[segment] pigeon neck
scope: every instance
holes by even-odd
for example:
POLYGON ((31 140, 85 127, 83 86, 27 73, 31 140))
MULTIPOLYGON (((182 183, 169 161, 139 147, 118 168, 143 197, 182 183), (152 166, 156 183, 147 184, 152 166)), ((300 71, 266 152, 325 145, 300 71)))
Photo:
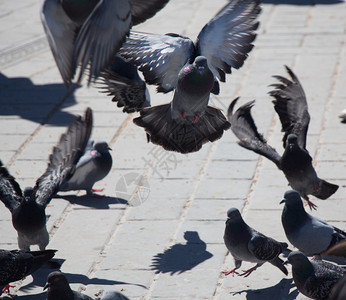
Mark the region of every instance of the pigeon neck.
POLYGON ((305 221, 307 214, 303 207, 292 207, 286 204, 285 204, 282 215, 282 222, 286 233, 294 232, 296 229, 300 228, 301 224, 305 221))
POLYGON ((308 261, 292 266, 292 270, 294 281, 297 286, 298 287, 302 287, 304 284, 307 278, 313 274, 314 273, 314 269, 312 264, 308 261))

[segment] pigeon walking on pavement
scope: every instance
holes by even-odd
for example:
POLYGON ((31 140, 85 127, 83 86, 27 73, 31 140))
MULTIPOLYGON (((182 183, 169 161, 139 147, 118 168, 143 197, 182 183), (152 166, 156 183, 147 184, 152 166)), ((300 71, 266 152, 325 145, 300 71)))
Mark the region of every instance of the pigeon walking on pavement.
POLYGON ((282 213, 282 223, 286 236, 290 243, 306 255, 319 255, 334 246, 346 240, 346 233, 322 220, 307 213, 304 208, 301 198, 298 192, 293 190, 285 191, 284 198, 280 203, 285 203, 282 213))
POLYGON ((38 178, 34 187, 26 188, 23 192, 13 176, 12 177, 0 161, 0 199, 11 212, 13 225, 18 233, 18 245, 20 250, 30 250, 30 245, 39 245, 39 250, 44 250, 49 241, 49 236, 46 226, 46 216, 45 209, 53 197, 58 191, 62 183, 71 177, 75 169, 75 165, 83 153, 91 133, 92 125, 92 113, 90 108, 87 108, 84 118, 78 116, 69 126, 66 133, 62 134, 58 143, 53 149, 52 153, 49 157, 49 162, 46 170, 42 176, 38 178))
POLYGON ((228 110, 228 119, 231 124, 233 133, 238 137, 240 146, 253 151, 264 156, 274 162, 279 169, 282 170, 290 185, 293 189, 297 190, 306 201, 311 209, 316 209, 316 205, 310 201, 308 195, 311 194, 320 199, 326 199, 337 191, 338 185, 332 184, 318 177, 312 163, 312 159, 305 147, 306 143, 306 135, 310 118, 307 108, 307 104, 304 92, 297 78, 291 70, 287 68, 289 73, 292 78, 292 81, 280 76, 275 77, 285 84, 277 84, 275 91, 269 92, 275 98, 274 103, 275 110, 278 112, 282 125, 282 130, 285 132, 283 140, 285 150, 281 157, 276 150, 268 144, 263 135, 259 134, 256 126, 251 114, 251 109, 254 104, 254 100, 243 105, 233 114, 233 110, 238 98, 232 101, 228 110))
POLYGON ((8 291, 10 287, 9 283, 17 281, 31 274, 37 270, 41 267, 52 258, 54 257, 56 250, 33 251, 15 250, 10 251, 6 250, 0 250, 0 296, 2 292, 8 291))
POLYGON ((230 125, 221 110, 208 106, 210 93, 219 94, 219 81, 225 82, 225 73, 231 73, 231 68, 240 69, 252 48, 259 22, 257 18, 261 10, 260 6, 261 0, 232 0, 225 5, 203 28, 199 34, 195 43, 187 37, 172 33, 162 35, 136 32, 132 31, 129 37, 120 50, 119 54, 135 64, 143 74, 147 83, 158 85, 157 91, 166 93, 174 90, 173 99, 170 103, 143 109, 140 117, 133 120, 135 124, 145 128, 148 140, 163 147, 167 150, 185 153, 198 151, 204 143, 214 141, 222 137, 224 130, 229 129, 230 125))
POLYGON ((70 85, 79 66, 78 84, 80 82, 83 74, 89 65, 89 84, 97 78, 102 70, 108 65, 125 40, 132 26, 143 22, 147 19, 153 16, 166 5, 169 0, 149 0, 145 1, 135 0, 91 0, 87 1, 77 0, 44 0, 41 9, 41 19, 50 47, 59 70, 66 86, 70 85))
POLYGON ((123 112, 131 113, 139 111, 145 107, 150 106, 150 95, 145 82, 140 77, 136 66, 118 55, 116 55, 110 66, 105 69, 100 75, 101 87, 102 91, 113 97, 112 101, 117 103, 117 107, 123 107, 123 112))
POLYGON ((320 260, 309 260, 301 251, 295 251, 288 254, 288 259, 285 263, 291 264, 294 283, 302 294, 312 299, 327 300, 333 287, 346 273, 345 269, 337 265, 320 260))
POLYGON ((238 209, 232 208, 227 211, 228 218, 227 218, 224 236, 224 241, 227 248, 234 258, 235 263, 235 267, 229 271, 225 272, 226 275, 235 274, 246 277, 266 262, 268 262, 277 267, 286 275, 288 274, 287 270, 283 264, 283 262, 278 256, 287 249, 288 245, 285 243, 279 242, 271 238, 266 236, 247 225, 244 221, 238 209), (256 263, 256 265, 248 270, 244 270, 242 274, 239 274, 236 270, 241 267, 242 261, 246 261, 256 263))
MULTIPOLYGON (((49 274, 47 279, 47 283, 44 288, 45 291, 47 288, 47 300, 92 300, 94 299, 82 293, 72 290, 67 279, 65 275, 59 271, 56 271, 49 274)), ((106 291, 102 296, 95 299, 96 300, 128 300, 128 298, 122 294, 116 291, 106 291)))

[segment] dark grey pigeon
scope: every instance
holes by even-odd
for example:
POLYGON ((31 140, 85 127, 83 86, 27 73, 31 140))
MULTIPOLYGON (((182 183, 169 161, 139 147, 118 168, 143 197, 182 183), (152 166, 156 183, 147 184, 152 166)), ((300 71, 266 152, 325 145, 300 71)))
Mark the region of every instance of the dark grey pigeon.
POLYGON ((166 5, 169 0, 149 0, 145 1, 135 0, 44 0, 41 9, 41 18, 51 50, 65 85, 70 85, 79 66, 78 84, 80 81, 85 70, 89 65, 89 83, 97 78, 102 70, 109 64, 112 58, 119 49, 129 33, 131 27, 140 23, 153 16, 166 5))
POLYGON ((104 92, 113 97, 112 101, 117 103, 117 107, 123 107, 123 112, 132 113, 140 110, 146 107, 150 106, 150 96, 145 82, 140 77, 136 66, 118 55, 113 60, 110 66, 108 67, 101 73, 100 78, 102 86, 100 87, 102 92, 104 92))
POLYGON ((93 300, 93 298, 79 292, 72 290, 69 285, 68 281, 64 274, 59 271, 56 271, 49 274, 47 279, 47 283, 44 287, 44 290, 48 289, 47 290, 47 300, 93 300))
POLYGON ((210 93, 219 94, 219 81, 225 82, 225 73, 231 73, 232 68, 239 69, 242 65, 253 47, 252 43, 256 36, 255 31, 259 24, 256 20, 261 10, 260 6, 261 0, 234 0, 227 3, 203 28, 199 34, 195 43, 187 37, 172 33, 161 35, 136 32, 132 31, 129 37, 120 50, 119 54, 135 64, 143 74, 147 83, 158 85, 157 91, 166 93, 174 90, 173 100, 168 104, 142 109, 140 117, 133 120, 135 124, 145 128, 149 141, 162 146, 167 150, 185 153, 197 151, 208 141, 212 142, 220 138, 230 126, 221 110, 208 106, 210 93))
POLYGON ((0 250, 0 296, 2 292, 9 291, 9 283, 17 281, 31 274, 37 270, 41 267, 52 258, 54 257, 56 250, 33 251, 15 250, 10 251, 6 250, 0 250))
POLYGON ((65 134, 61 135, 60 139, 49 158, 48 167, 42 176, 37 180, 34 188, 26 188, 23 194, 19 185, 0 161, 0 199, 10 211, 12 215, 12 222, 14 227, 18 233, 18 245, 20 250, 30 250, 31 245, 39 245, 40 250, 44 250, 49 241, 49 236, 46 226, 46 217, 45 208, 59 189, 62 184, 72 176, 77 162, 82 155, 90 135, 92 127, 92 113, 89 107, 85 113, 85 118, 79 116, 70 124, 65 134))
POLYGON ((293 190, 285 191, 284 198, 280 203, 286 203, 282 212, 282 223, 287 238, 291 243, 294 246, 306 255, 319 255, 334 246, 346 240, 346 233, 322 220, 307 213, 303 207, 303 203, 298 192, 293 190))
POLYGON ((227 218, 224 236, 224 241, 227 248, 234 258, 235 266, 236 267, 224 273, 227 275, 232 274, 236 274, 247 277, 255 270, 266 262, 268 262, 277 267, 285 274, 288 274, 287 270, 283 264, 283 261, 277 256, 287 249, 287 243, 282 243, 264 235, 247 225, 242 218, 239 210, 235 208, 230 208, 227 213, 228 218, 227 218), (246 261, 256 263, 256 265, 248 270, 244 270, 242 274, 239 274, 236 270, 241 267, 242 261, 246 261))
POLYGON ((288 260, 284 263, 288 263, 292 265, 293 280, 299 291, 304 295, 310 298, 321 300, 326 300, 330 294, 333 287, 346 273, 346 270, 339 266, 320 260, 309 260, 301 251, 293 251, 288 256, 288 260))
POLYGON ((59 191, 81 190, 85 190, 89 196, 90 195, 99 196, 93 192, 103 191, 101 189, 93 189, 93 185, 98 181, 102 179, 110 172, 112 165, 112 159, 111 155, 109 151, 111 149, 106 142, 99 142, 94 144, 94 141, 89 141, 89 142, 82 156, 77 163, 75 167, 75 171, 70 179, 66 181, 60 186, 59 191))
POLYGON ((251 109, 254 104, 254 100, 245 104, 237 109, 233 115, 233 109, 239 98, 235 98, 230 105, 228 111, 228 119, 232 126, 232 130, 239 140, 238 144, 243 147, 264 156, 274 162, 279 169, 282 170, 292 188, 297 190, 308 203, 309 207, 316 209, 316 205, 309 200, 308 195, 311 194, 320 199, 326 199, 338 190, 338 185, 331 184, 319 178, 314 170, 311 157, 307 151, 299 146, 298 142, 300 139, 296 134, 292 133, 288 134, 286 139, 284 152, 281 157, 276 150, 268 144, 263 135, 259 134, 256 126, 251 114, 251 109))

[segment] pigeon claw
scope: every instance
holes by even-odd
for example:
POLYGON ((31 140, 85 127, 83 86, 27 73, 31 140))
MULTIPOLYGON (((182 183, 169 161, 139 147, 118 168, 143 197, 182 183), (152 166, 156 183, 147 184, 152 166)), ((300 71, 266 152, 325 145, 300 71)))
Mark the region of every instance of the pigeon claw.
POLYGON ((230 274, 232 274, 234 277, 234 273, 235 274, 239 275, 239 273, 235 271, 239 268, 234 268, 228 271, 223 272, 226 276, 230 274))
POLYGON ((313 203, 309 200, 307 200, 307 205, 309 206, 310 210, 317 210, 317 208, 318 206, 313 203))
POLYGON ((241 276, 248 277, 248 276, 259 267, 255 266, 247 270, 242 270, 244 273, 238 275, 241 276))
POLYGON ((3 288, 2 293, 5 293, 10 294, 10 288, 14 288, 15 286, 8 284, 3 288))
POLYGON ((184 111, 181 111, 180 114, 182 119, 185 120, 186 120, 186 115, 184 111))
POLYGON ((192 122, 195 123, 197 123, 200 117, 200 114, 198 113, 196 113, 193 118, 192 122))

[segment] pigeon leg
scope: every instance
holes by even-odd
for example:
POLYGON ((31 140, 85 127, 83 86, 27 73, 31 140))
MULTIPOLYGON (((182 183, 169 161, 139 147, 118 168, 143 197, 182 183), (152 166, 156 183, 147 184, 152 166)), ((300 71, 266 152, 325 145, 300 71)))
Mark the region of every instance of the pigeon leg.
POLYGON ((8 289, 12 288, 16 287, 15 286, 8 284, 3 288, 2 293, 5 293, 10 294, 10 290, 8 289))
POLYGON ((91 192, 101 192, 105 189, 102 188, 100 189, 91 189, 91 192))
POLYGON ((200 117, 200 114, 198 113, 196 113, 193 118, 192 122, 195 123, 197 123, 200 117))
POLYGON ((309 198, 306 198, 307 204, 309 206, 310 210, 317 210, 317 205, 316 205, 309 200, 309 198))
POLYGON ((240 267, 236 267, 228 271, 223 272, 226 276, 230 274, 232 274, 234 277, 234 273, 235 274, 239 275, 239 273, 235 271, 240 267))
POLYGON ((180 114, 182 119, 185 120, 186 120, 186 115, 184 111, 181 111, 180 114))
POLYGON ((242 276, 247 277, 260 266, 257 265, 247 270, 243 270, 244 273, 243 273, 238 276, 242 276))
POLYGON ((101 192, 105 189, 92 189, 87 191, 87 195, 92 197, 99 198, 103 198, 106 196, 104 195, 97 194, 94 192, 101 192))

